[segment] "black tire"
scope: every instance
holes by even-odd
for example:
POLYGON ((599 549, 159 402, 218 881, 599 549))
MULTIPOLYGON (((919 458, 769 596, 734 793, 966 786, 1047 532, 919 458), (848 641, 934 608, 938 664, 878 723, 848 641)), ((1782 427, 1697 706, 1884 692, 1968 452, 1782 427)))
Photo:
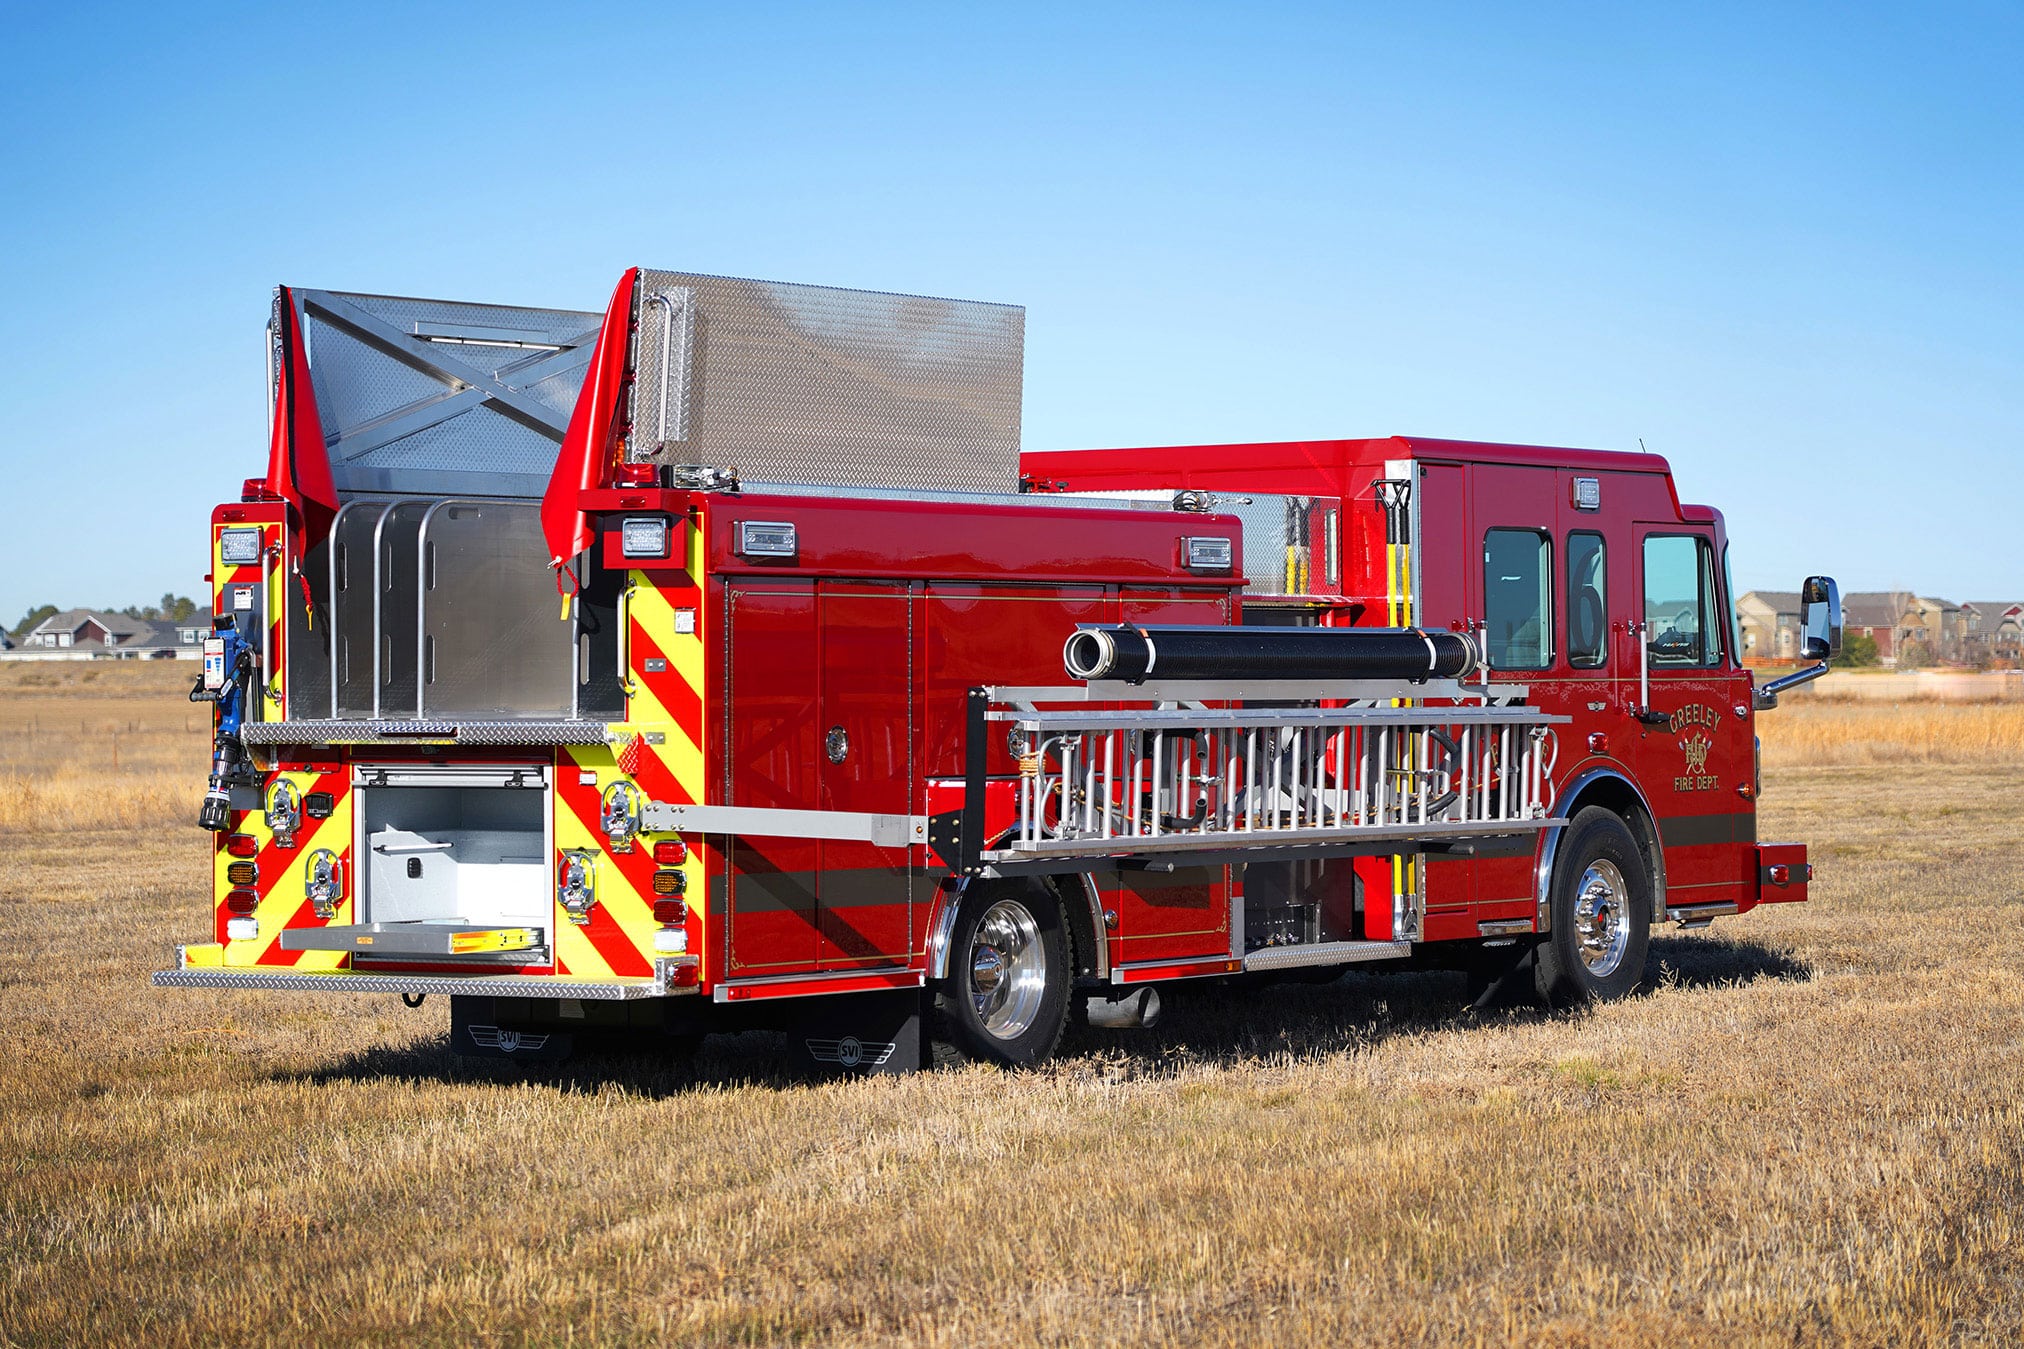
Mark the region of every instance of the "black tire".
POLYGON ((1069 1014, 1072 971, 1070 940, 1053 894, 1038 886, 984 886, 972 886, 963 898, 951 933, 947 979, 939 992, 941 1011, 955 1045, 969 1058, 1010 1067, 1026 1067, 1047 1059, 1058 1046, 1069 1014))
POLYGON ((1652 882, 1643 852, 1622 818, 1602 807, 1589 807, 1577 812, 1560 844, 1549 893, 1550 934, 1537 945, 1534 974, 1537 992, 1550 1007, 1567 1008, 1624 997, 1642 982, 1649 941, 1652 882))

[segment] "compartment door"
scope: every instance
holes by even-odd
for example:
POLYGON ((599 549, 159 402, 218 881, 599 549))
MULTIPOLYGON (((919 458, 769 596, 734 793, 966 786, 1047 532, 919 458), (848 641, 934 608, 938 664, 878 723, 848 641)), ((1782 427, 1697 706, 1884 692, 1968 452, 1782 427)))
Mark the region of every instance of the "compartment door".
MULTIPOLYGON (((911 609, 916 602, 907 585, 824 584, 820 597, 821 661, 820 715, 815 719, 816 767, 824 810, 904 815, 913 811, 912 640, 911 609)), ((913 948, 910 850, 844 841, 819 843, 818 960, 825 970, 904 964, 913 948)))
MULTIPOLYGON (((726 674, 727 738, 725 801, 726 805, 805 810, 818 809, 817 638, 813 584, 784 580, 726 590, 730 653, 726 674)), ((809 972, 815 969, 817 843, 801 838, 743 836, 725 840, 724 908, 728 974, 743 977, 809 972)))

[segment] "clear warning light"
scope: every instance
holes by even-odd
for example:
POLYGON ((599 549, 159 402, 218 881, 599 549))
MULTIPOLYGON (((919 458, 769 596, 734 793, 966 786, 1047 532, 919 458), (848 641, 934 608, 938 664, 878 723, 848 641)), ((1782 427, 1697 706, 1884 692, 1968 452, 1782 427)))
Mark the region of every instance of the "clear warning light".
POLYGON ((260 558, 262 530, 258 527, 227 529, 220 532, 220 557, 224 563, 234 565, 252 564, 260 558))
POLYGON ((622 552, 626 558, 665 558, 669 552, 669 521, 664 517, 649 517, 627 518, 622 523, 622 552))

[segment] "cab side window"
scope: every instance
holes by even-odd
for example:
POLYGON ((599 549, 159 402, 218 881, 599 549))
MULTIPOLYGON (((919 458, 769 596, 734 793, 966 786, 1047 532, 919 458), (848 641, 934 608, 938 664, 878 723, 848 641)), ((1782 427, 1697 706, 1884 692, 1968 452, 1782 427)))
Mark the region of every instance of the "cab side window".
POLYGON ((1644 613, 1649 660, 1653 667, 1706 667, 1720 664, 1722 622, 1710 543, 1699 536, 1651 535, 1644 542, 1644 613))
POLYGON ((1607 663, 1608 645, 1606 543, 1601 533, 1573 532, 1567 536, 1566 549, 1568 664, 1574 668, 1598 669, 1607 663))
POLYGON ((1501 670, 1542 670, 1552 664, 1551 541, 1545 532, 1525 529, 1492 529, 1486 532, 1484 549, 1485 643, 1489 666, 1501 670))

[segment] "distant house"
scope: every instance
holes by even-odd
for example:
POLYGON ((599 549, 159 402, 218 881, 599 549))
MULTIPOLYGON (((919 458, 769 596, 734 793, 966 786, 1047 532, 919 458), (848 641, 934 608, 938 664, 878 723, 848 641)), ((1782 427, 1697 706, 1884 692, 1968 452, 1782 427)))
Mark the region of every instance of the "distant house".
POLYGON ((174 624, 178 644, 185 647, 199 648, 212 629, 213 617, 212 611, 207 608, 198 610, 189 617, 174 624))
POLYGON ((1960 606, 1938 597, 1911 595, 1906 597, 1898 619, 1894 648, 1900 662, 1915 647, 1927 661, 1953 661, 1961 658, 1967 622, 1960 606))
MULTIPOLYGON (((1955 662, 1972 656, 1979 624, 1991 633, 2009 631, 2011 646, 2016 646, 2018 625, 2024 622, 2024 608, 2010 618, 2011 627, 2002 630, 2003 614, 2016 606, 2008 604, 1958 605, 1944 599, 1902 591, 1852 592, 1843 596, 1844 633, 1869 637, 1876 642, 1879 661, 1886 666, 1895 665, 1906 649, 1915 647, 1929 661, 1955 662)), ((1802 606, 1797 592, 1751 591, 1738 598, 1736 608, 1746 661, 1792 662, 1800 658, 1802 606)))
POLYGON ((174 658, 184 645, 177 625, 156 620, 134 619, 121 614, 87 609, 64 610, 43 620, 23 636, 20 645, 25 654, 43 651, 77 654, 88 653, 95 657, 129 659, 174 658))
POLYGON ((1800 596, 1798 592, 1751 591, 1744 594, 1737 601, 1738 624, 1742 635, 1743 657, 1746 661, 1792 661, 1798 659, 1801 616, 1800 596))
POLYGON ((1903 616, 1907 604, 1913 597, 1907 592, 1854 592, 1844 597, 1844 633, 1865 635, 1875 641, 1879 660, 1883 665, 1895 665, 1898 653, 1899 619, 1903 616))
POLYGON ((1965 644, 1968 656, 2015 663, 2024 658, 2024 601, 1970 601, 1961 606, 1966 625, 1965 644))

